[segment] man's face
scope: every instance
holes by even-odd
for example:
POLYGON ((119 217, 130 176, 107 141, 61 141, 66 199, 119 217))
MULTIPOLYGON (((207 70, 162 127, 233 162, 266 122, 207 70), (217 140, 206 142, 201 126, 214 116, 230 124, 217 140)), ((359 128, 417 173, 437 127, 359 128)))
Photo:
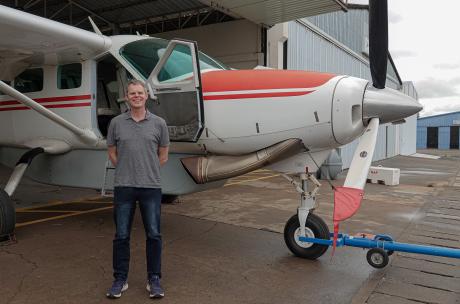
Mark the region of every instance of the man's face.
POLYGON ((138 109, 145 108, 145 104, 147 99, 147 95, 145 90, 143 86, 138 84, 132 84, 128 86, 126 99, 127 99, 132 109, 138 109))

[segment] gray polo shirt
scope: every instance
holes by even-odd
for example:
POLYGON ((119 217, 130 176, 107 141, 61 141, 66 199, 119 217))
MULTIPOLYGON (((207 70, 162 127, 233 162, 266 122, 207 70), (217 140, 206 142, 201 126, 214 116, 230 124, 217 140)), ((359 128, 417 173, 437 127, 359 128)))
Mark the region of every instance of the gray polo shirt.
POLYGON ((167 126, 163 119, 147 111, 145 119, 138 122, 133 120, 129 111, 114 118, 111 122, 108 130, 107 141, 107 146, 116 146, 117 152, 117 164, 115 174, 114 187, 161 188, 160 167, 158 155, 158 150, 159 146, 164 147, 169 145, 169 136, 167 126))

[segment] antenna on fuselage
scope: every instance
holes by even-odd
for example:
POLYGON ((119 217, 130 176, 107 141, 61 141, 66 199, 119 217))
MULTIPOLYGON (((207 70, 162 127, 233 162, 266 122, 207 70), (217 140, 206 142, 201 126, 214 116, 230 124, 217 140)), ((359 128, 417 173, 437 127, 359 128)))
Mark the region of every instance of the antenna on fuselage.
POLYGON ((93 20, 89 15, 88 18, 90 22, 95 33, 99 35, 103 35, 102 33, 93 20))

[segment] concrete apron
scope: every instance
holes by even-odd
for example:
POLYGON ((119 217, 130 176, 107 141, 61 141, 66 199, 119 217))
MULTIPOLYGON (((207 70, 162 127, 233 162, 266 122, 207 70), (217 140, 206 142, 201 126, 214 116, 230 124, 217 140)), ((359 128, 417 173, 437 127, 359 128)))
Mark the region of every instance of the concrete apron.
MULTIPOLYGON (((181 197, 178 203, 163 206, 162 230, 164 242, 163 261, 163 285, 166 291, 165 303, 363 303, 410 303, 423 297, 424 291, 411 292, 425 287, 427 292, 435 292, 432 303, 448 303, 459 296, 457 288, 444 286, 459 286, 458 261, 454 260, 404 254, 394 256, 391 265, 383 270, 375 270, 366 263, 364 249, 339 248, 332 259, 329 251, 315 262, 293 257, 284 244, 282 232, 285 223, 298 207, 298 195, 284 179, 267 172, 257 173, 229 182, 227 187, 181 197), (432 285, 440 279, 436 272, 448 273, 443 282, 444 290, 432 285)), ((21 227, 17 229, 18 244, 0 247, 0 281, 2 292, 0 303, 98 303, 107 301, 104 295, 111 282, 111 245, 113 234, 112 210, 105 210, 21 227)), ((395 187, 367 184, 364 203, 357 215, 340 226, 342 231, 351 234, 361 232, 390 234, 399 241, 438 242, 458 242, 460 233, 455 228, 455 218, 442 216, 432 210, 435 201, 442 214, 452 216, 458 205, 454 187, 448 186, 456 177, 460 162, 453 156, 439 160, 398 157, 378 163, 385 166, 402 168, 401 185, 395 187), (433 230, 451 235, 442 240, 433 230)), ((145 289, 145 240, 141 220, 137 213, 132 232, 132 256, 128 290, 118 302, 143 303, 148 299, 145 289)), ((52 192, 46 192, 47 186, 26 182, 18 189, 17 202, 20 207, 32 196, 38 200, 46 194, 48 200, 54 200, 52 192)), ((319 197, 320 207, 316 212, 330 225, 332 214, 332 191, 324 181, 319 197)), ((59 199, 76 200, 95 195, 92 191, 73 189, 74 197, 64 197, 60 194, 59 199)), ((333 183, 343 184, 343 178, 333 183)), ((58 193, 69 193, 60 188, 58 193)))

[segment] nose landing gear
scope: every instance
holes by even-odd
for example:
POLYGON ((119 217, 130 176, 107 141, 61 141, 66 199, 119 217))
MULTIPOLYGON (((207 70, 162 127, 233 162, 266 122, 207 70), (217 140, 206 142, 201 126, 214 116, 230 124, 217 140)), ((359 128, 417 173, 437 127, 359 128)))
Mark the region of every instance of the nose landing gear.
MULTIPOLYGON (((285 226, 284 235, 285 242, 287 246, 293 254, 299 257, 313 260, 318 258, 326 252, 329 246, 308 242, 300 241, 301 231, 299 220, 297 215, 293 215, 288 221, 285 226)), ((330 235, 328 227, 321 218, 310 212, 305 223, 305 236, 309 238, 315 238, 328 240, 330 235)))
POLYGON ((316 198, 316 194, 321 185, 312 173, 302 173, 300 176, 300 183, 287 175, 283 175, 295 188, 301 194, 301 200, 297 214, 292 216, 285 225, 284 232, 284 239, 287 246, 294 255, 311 260, 316 259, 323 255, 330 246, 316 243, 302 241, 301 238, 311 238, 329 240, 330 236, 329 230, 327 224, 318 216, 311 212, 317 207, 316 198), (308 192, 308 181, 312 182, 315 187, 312 192, 308 192))

